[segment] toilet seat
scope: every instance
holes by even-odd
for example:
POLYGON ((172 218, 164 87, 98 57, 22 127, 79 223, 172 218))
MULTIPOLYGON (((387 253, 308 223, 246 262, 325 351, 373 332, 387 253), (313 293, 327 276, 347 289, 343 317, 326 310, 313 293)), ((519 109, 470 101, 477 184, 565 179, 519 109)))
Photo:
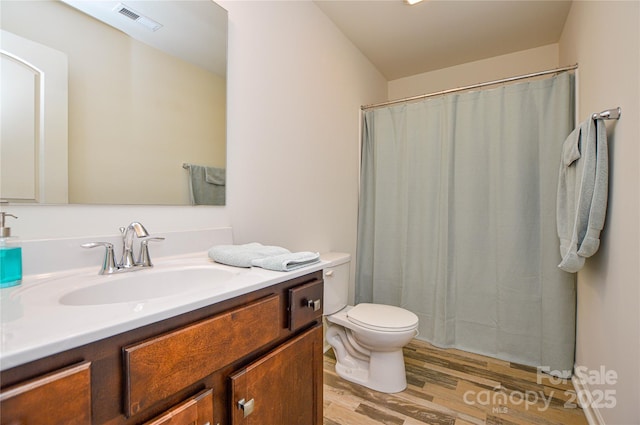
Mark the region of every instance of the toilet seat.
POLYGON ((411 330, 417 328, 419 318, 413 313, 405 309, 398 307, 386 305, 365 303, 361 303, 348 310, 346 314, 349 321, 365 328, 378 331, 389 332, 401 332, 411 330))

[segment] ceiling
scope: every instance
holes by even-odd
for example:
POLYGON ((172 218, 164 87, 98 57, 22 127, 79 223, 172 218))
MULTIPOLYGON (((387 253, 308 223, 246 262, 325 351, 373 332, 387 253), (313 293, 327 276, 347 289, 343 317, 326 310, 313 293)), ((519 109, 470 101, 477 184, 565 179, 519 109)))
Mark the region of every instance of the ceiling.
POLYGON ((389 81, 460 64, 551 44, 558 42, 572 1, 558 0, 426 0, 410 7, 402 0, 313 0, 317 5, 362 52, 389 81))
POLYGON ((227 11, 212 1, 184 1, 110 0, 93 1, 81 0, 61 0, 69 5, 127 34, 134 39, 201 67, 226 78, 227 62, 227 11), (130 17, 117 12, 121 6, 138 15, 161 24, 158 30, 150 30, 130 17))

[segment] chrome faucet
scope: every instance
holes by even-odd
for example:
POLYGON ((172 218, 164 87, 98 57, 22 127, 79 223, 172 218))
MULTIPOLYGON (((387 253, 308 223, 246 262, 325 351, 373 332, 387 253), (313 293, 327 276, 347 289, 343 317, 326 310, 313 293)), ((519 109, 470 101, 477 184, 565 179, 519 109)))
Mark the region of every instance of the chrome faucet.
POLYGON ((121 227, 120 230, 122 237, 122 256, 120 262, 116 264, 113 244, 106 242, 93 242, 82 244, 82 248, 93 248, 99 246, 105 246, 105 256, 99 274, 110 274, 129 271, 139 270, 145 268, 153 267, 148 250, 148 242, 164 240, 164 237, 150 237, 148 232, 142 224, 138 222, 133 222, 126 227, 121 227), (133 244, 134 236, 143 239, 140 244, 140 250, 138 262, 134 261, 133 244))
POLYGON ((133 251, 132 247, 134 235, 140 238, 148 237, 149 235, 144 226, 138 222, 133 222, 126 227, 122 227, 119 229, 122 235, 123 247, 121 260, 119 266, 121 268, 133 268, 136 264, 133 258, 133 251))

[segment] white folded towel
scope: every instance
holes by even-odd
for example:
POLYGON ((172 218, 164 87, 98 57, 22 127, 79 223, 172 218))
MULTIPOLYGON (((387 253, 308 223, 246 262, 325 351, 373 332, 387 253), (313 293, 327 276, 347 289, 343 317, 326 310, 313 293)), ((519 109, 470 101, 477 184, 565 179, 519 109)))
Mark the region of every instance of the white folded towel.
POLYGON ((294 253, 287 253, 278 255, 255 259, 251 261, 251 265, 275 271, 290 271, 316 263, 320 261, 320 254, 312 252, 298 252, 294 253))
POLYGON ((239 267, 251 267, 253 260, 261 258, 291 253, 290 251, 284 248, 276 246, 266 246, 259 243, 250 243, 241 245, 218 245, 211 248, 208 252, 208 256, 215 261, 224 264, 239 267))

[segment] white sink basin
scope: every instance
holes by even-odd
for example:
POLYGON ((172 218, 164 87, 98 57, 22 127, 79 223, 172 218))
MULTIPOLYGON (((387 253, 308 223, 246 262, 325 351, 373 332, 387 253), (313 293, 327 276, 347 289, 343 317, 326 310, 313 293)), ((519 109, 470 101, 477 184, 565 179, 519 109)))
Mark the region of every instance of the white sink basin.
POLYGON ((73 290, 60 297, 59 302, 64 305, 77 306, 98 305, 146 301, 152 299, 176 295, 208 288, 226 282, 237 274, 228 270, 203 266, 186 268, 163 270, 146 270, 103 276, 104 280, 97 284, 73 290))

